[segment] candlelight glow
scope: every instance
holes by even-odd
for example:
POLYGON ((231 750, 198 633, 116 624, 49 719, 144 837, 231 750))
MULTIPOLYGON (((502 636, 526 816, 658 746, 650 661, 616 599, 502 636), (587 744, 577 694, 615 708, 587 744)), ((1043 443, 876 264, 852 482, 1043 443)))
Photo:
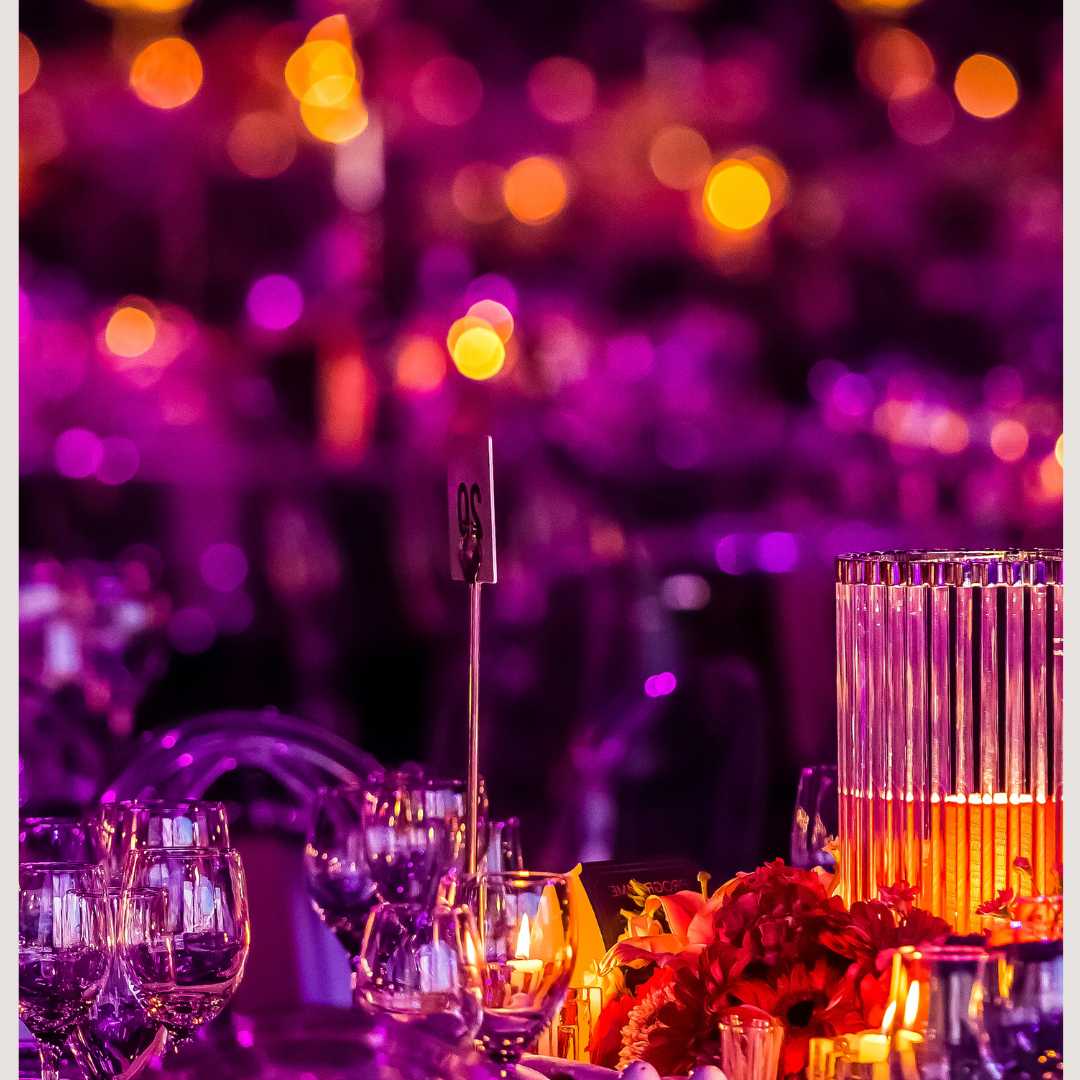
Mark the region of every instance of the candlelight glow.
POLYGON ((725 228, 741 231, 752 228, 764 220, 769 211, 772 200, 769 185, 761 171, 748 161, 728 158, 714 166, 706 181, 703 199, 705 211, 712 222, 725 228))
POLYGON ((881 1032, 886 1033, 891 1031, 894 1021, 898 1003, 894 1000, 889 1003, 884 1012, 881 1025, 881 1032))
POLYGON ((912 1029, 918 1016, 920 996, 920 983, 914 980, 910 985, 906 999, 903 1017, 903 1027, 906 1029, 912 1029))
POLYGON ((196 50, 188 41, 178 37, 167 37, 148 44, 136 57, 130 70, 130 86, 139 99, 148 105, 165 110, 175 109, 192 100, 200 89, 203 78, 202 63, 196 50))
POLYGON ((515 946, 515 959, 527 959, 530 957, 531 945, 531 936, 529 919, 527 913, 522 915, 522 919, 520 924, 515 946))
POLYGON ((963 109, 973 116, 983 119, 997 118, 1009 112, 1019 101, 1019 87, 1015 76, 1009 66, 998 57, 979 53, 965 59, 957 71, 954 82, 954 90, 957 100, 963 109))

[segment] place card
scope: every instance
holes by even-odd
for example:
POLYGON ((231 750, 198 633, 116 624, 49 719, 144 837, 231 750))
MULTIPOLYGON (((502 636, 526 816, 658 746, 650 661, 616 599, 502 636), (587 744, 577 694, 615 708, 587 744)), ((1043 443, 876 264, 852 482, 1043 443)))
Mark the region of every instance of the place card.
POLYGON ((450 443, 447 492, 451 576, 453 580, 466 581, 460 555, 462 541, 471 531, 475 533, 480 549, 479 569, 475 580, 481 584, 494 584, 497 580, 493 477, 492 437, 486 435, 457 439, 450 443))

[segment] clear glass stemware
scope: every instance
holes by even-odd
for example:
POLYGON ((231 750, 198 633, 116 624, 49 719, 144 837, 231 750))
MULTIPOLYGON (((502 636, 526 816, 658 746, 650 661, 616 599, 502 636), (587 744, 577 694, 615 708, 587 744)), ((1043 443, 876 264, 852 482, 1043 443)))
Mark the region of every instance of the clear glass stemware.
POLYGON ((838 804, 837 769, 835 765, 806 766, 801 770, 792 822, 791 841, 791 866, 807 869, 819 866, 831 872, 836 871, 836 858, 829 848, 837 841, 839 809, 838 804))

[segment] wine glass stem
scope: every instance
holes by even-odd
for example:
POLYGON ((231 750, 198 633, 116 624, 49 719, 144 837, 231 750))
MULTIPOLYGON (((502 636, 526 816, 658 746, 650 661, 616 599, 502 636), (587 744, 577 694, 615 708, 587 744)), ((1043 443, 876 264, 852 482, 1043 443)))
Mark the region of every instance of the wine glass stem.
POLYGON ((41 1080, 60 1080, 60 1074, 59 1069, 62 1056, 62 1049, 58 1046, 39 1039, 38 1044, 39 1056, 41 1067, 41 1080))

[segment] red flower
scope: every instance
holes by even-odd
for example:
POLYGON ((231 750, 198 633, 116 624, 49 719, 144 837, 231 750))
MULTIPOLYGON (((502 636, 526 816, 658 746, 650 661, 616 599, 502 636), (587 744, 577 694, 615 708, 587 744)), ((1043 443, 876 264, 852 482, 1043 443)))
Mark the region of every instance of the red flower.
POLYGON ((630 1012, 637 1003, 636 995, 627 993, 612 998, 602 1010, 594 1026, 589 1046, 589 1058, 592 1063, 610 1068, 615 1068, 622 1045, 622 1031, 630 1012))

